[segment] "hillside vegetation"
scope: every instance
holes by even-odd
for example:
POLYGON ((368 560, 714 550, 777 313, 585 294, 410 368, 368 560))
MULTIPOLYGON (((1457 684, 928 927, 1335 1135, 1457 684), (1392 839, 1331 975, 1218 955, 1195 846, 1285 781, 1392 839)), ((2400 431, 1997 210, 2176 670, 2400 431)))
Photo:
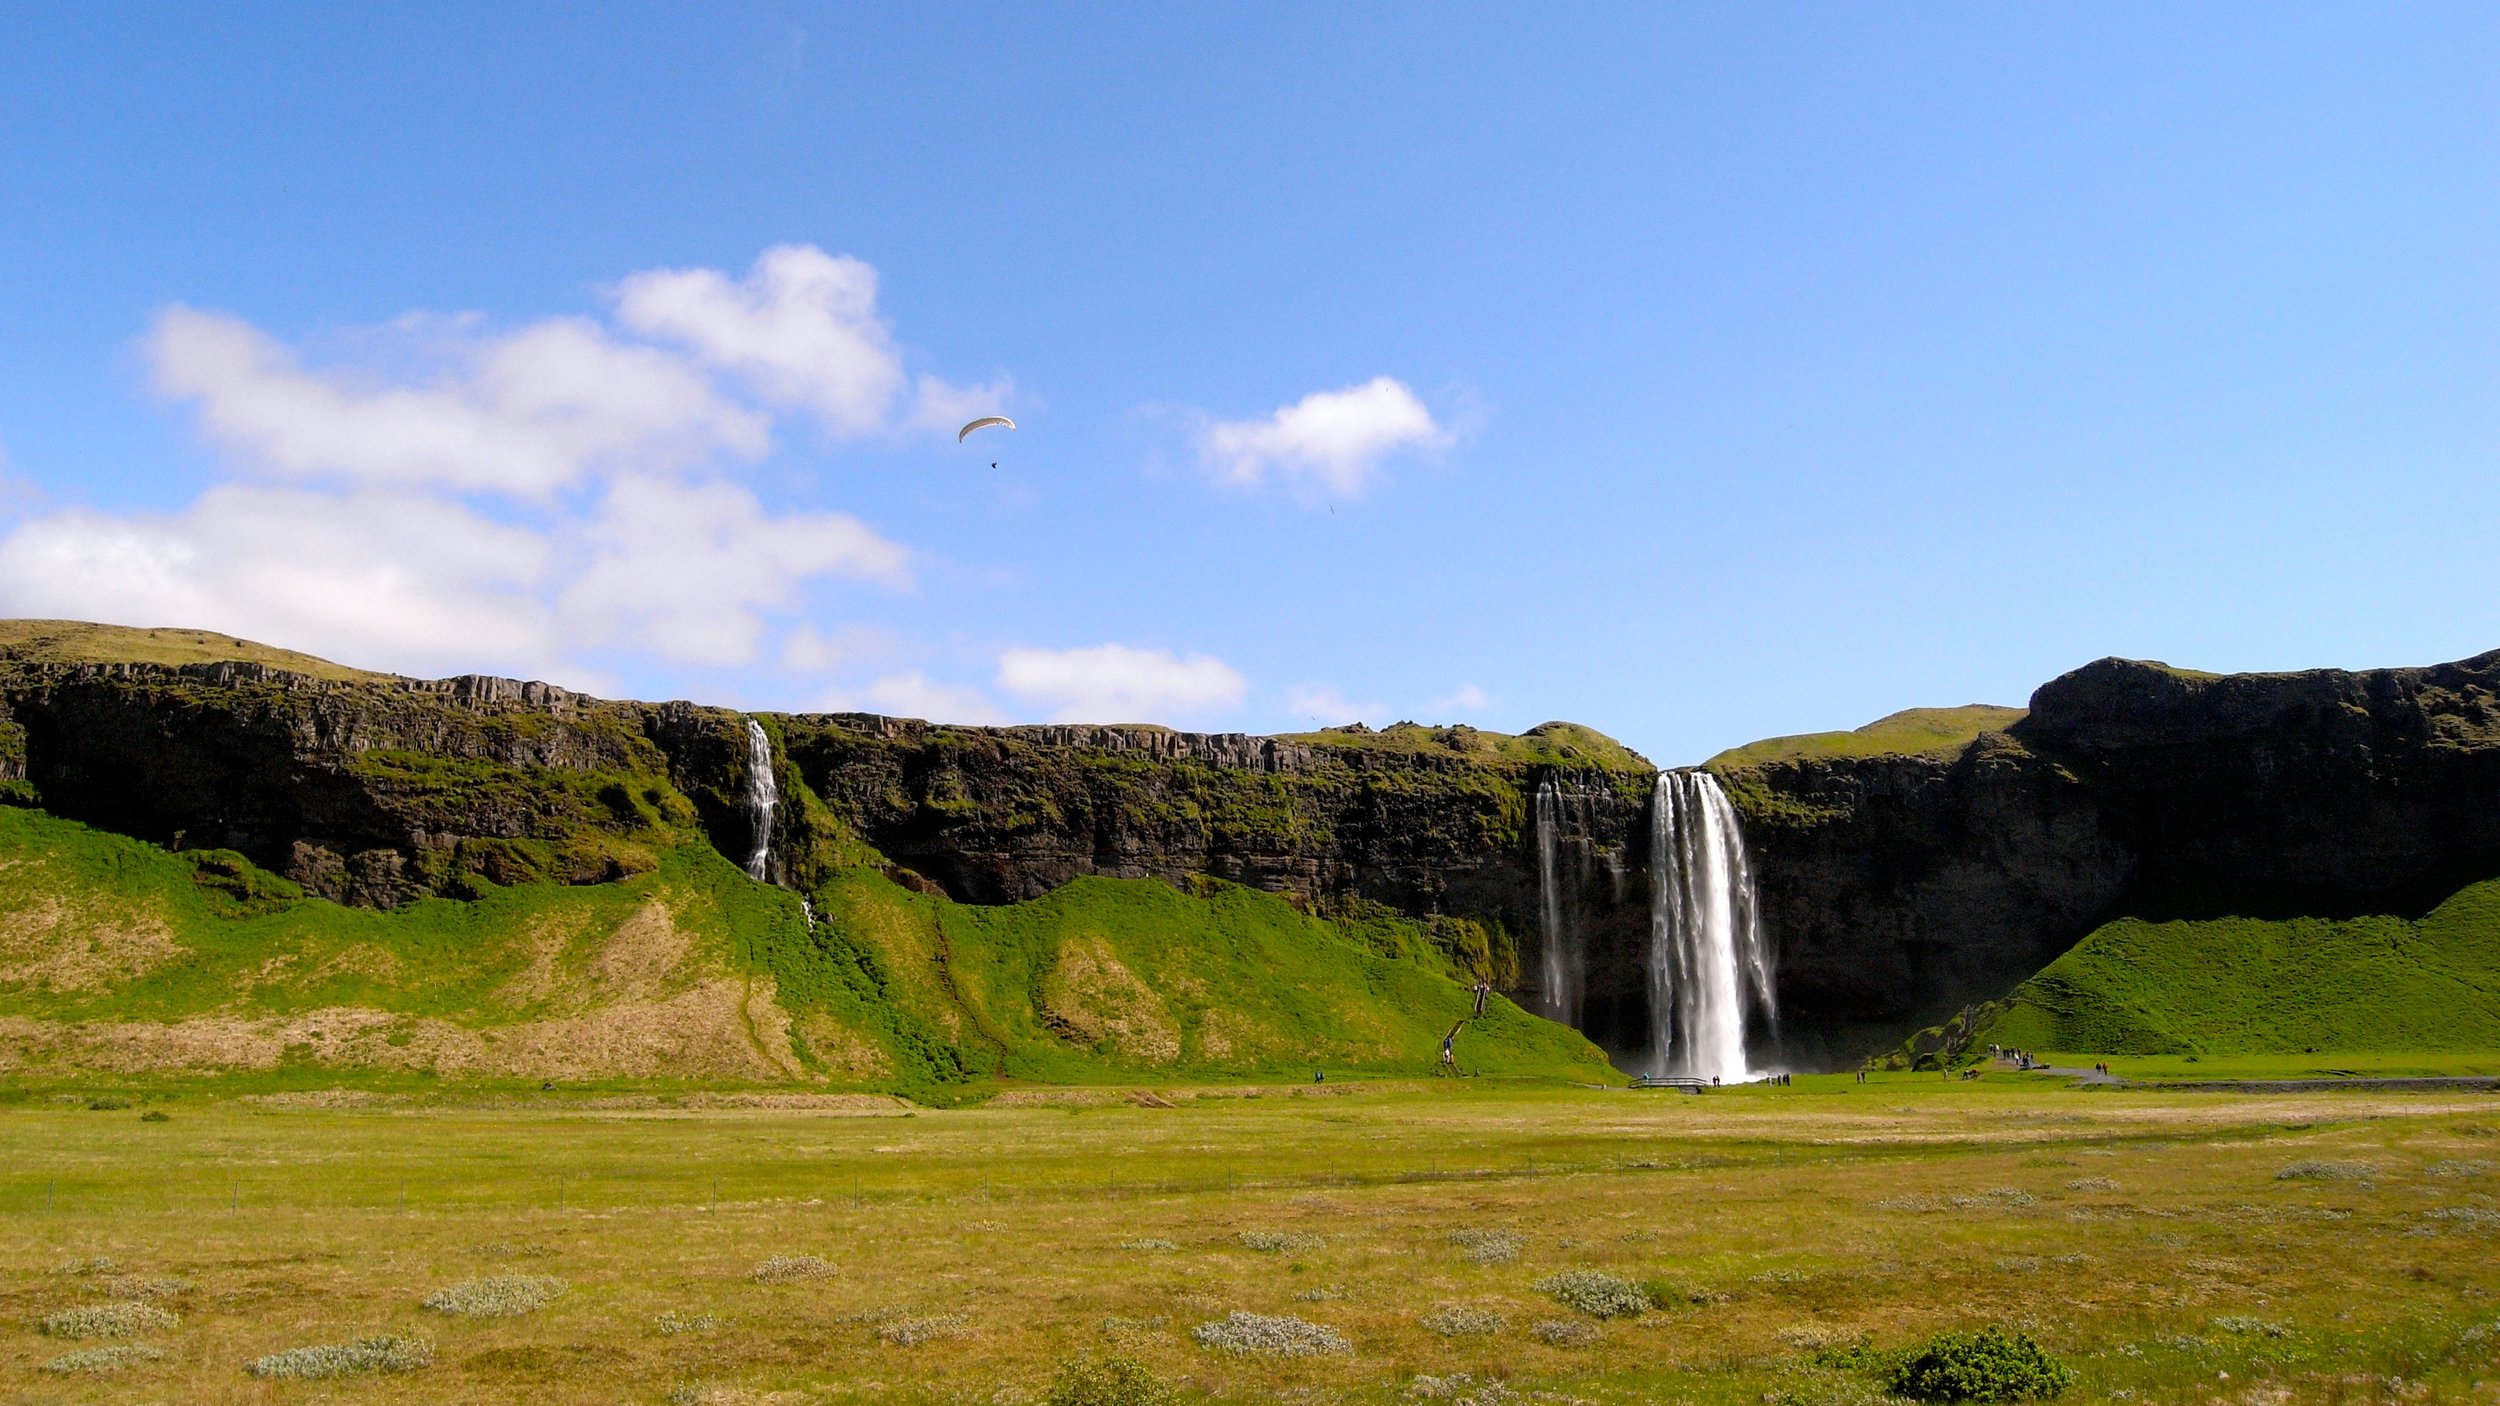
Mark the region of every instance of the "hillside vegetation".
POLYGON ((2345 1052, 2500 1050, 2500 879, 2468 886, 2419 920, 2382 916, 2345 919, 2146 921, 2125 918, 2099 928, 2016 990, 2004 1015, 1975 1034, 1974 1041, 2043 1050, 2152 1055, 2240 1055, 2345 1052))
MULTIPOLYGON (((278 1084, 437 1078, 797 1086, 884 1090, 949 1100, 1017 1079, 1081 1082, 1359 1070, 1424 1072, 1471 999, 1460 969, 1423 926, 1376 915, 1344 923, 1309 916, 1272 895, 1210 882, 1188 895, 1156 881, 1084 879, 1028 904, 978 909, 903 888, 875 869, 845 868, 817 888, 812 927, 795 892, 754 882, 700 841, 662 853, 650 871, 604 885, 488 887, 474 900, 425 899, 387 913, 330 904, 226 851, 175 853, 28 809, 0 809, 0 1073, 21 1077, 235 1073, 278 1084)), ((1480 1072, 1611 1077, 1599 1052, 1574 1033, 1500 1002, 1460 1040, 1463 1063, 1480 1072)))
POLYGON ((2003 730, 2026 716, 2025 708, 1977 704, 1946 708, 1914 708, 1897 712, 1854 730, 1793 735, 1760 740, 1723 751, 1705 763, 1714 770, 1727 770, 1795 758, 1826 758, 1910 755, 1961 749, 1986 732, 2003 730))
POLYGON ((370 680, 389 676, 350 668, 314 656, 202 630, 175 628, 144 628, 55 620, 0 619, 0 660, 37 664, 87 664, 140 663, 172 666, 220 662, 249 662, 337 681, 370 680))

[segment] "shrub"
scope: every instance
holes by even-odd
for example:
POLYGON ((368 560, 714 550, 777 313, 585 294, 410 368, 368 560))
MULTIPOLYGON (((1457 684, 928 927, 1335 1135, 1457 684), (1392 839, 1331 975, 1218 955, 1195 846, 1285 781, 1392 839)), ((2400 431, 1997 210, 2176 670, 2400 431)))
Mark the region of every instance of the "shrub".
POLYGON ((124 1301, 74 1307, 53 1313, 42 1321, 42 1330, 49 1335, 68 1339, 121 1338, 171 1330, 179 1327, 180 1319, 177 1315, 146 1302, 124 1301))
POLYGON ((2068 1181, 2067 1188, 2072 1191, 2085 1192, 2115 1192, 2119 1190, 2119 1184, 2112 1179, 2100 1176, 2088 1176, 2068 1181))
POLYGON ((1236 1236, 1238 1243, 1251 1250, 1264 1253, 1299 1253, 1320 1250, 1325 1244, 1323 1237, 1309 1234, 1260 1231, 1243 1231, 1236 1236))
POLYGON ((373 1336, 346 1343, 300 1347, 261 1357, 246 1365, 249 1375, 269 1379, 322 1379, 356 1375, 409 1372, 431 1366, 435 1349, 429 1341, 391 1336, 373 1336))
POLYGON ((81 1375, 110 1373, 162 1359, 165 1355, 161 1349, 137 1344, 120 1344, 79 1350, 58 1356, 41 1365, 44 1372, 60 1375, 81 1375))
POLYGON ((685 1315, 672 1310, 661 1312, 654 1320, 656 1331, 665 1337, 691 1333, 709 1333, 717 1328, 719 1320, 712 1314, 685 1315))
POLYGON ((2240 1314, 2215 1318, 2211 1327, 2226 1333, 2274 1338, 2289 1337, 2291 1330, 2287 1324, 2240 1314))
POLYGON ((1337 1330, 1289 1316, 1267 1316, 1234 1309, 1225 1319, 1198 1325, 1191 1334, 1202 1347, 1240 1355, 1279 1357, 1304 1357, 1352 1352, 1351 1343, 1337 1330))
POLYGON ((1448 1241, 1461 1248, 1463 1256, 1468 1262, 1483 1265, 1509 1264, 1515 1261, 1524 1243, 1523 1237, 1513 1232, 1502 1230, 1463 1229, 1449 1233, 1448 1241))
POLYGON ((1536 1339, 1549 1345, 1561 1347, 1573 1347, 1584 1346, 1598 1341, 1602 1335, 1599 1329, 1588 1323, 1570 1320, 1548 1320, 1538 1322, 1531 1327, 1530 1332, 1536 1339))
POLYGON ((1459 1337, 1497 1334, 1508 1330, 1508 1320, 1500 1313, 1479 1307, 1455 1305, 1443 1307, 1419 1320, 1422 1327, 1443 1337, 1459 1337))
POLYGON ((889 1344, 910 1347, 936 1340, 961 1335, 967 1324, 967 1319, 960 1313, 930 1316, 899 1318, 885 1323, 876 1330, 878 1340, 889 1344))
POLYGON ((2369 1180, 2378 1176, 2379 1168, 2373 1163, 2358 1161, 2304 1160, 2289 1164, 2276 1173, 2276 1180, 2369 1180))
POLYGON ((568 1285, 560 1278, 528 1276, 496 1276, 465 1281, 440 1290, 421 1301, 422 1308, 454 1316, 484 1318, 517 1316, 538 1310, 566 1291, 568 1285))
POLYGON ((146 1123, 164 1123, 170 1121, 170 1115, 160 1110, 148 1110, 140 1115, 139 1121, 146 1123))
POLYGON ((2009 1334, 1991 1326, 1974 1332, 1950 1332, 1937 1335, 1902 1358, 1891 1374, 1890 1388, 1896 1393, 1920 1401, 1953 1402, 2006 1402, 2057 1397, 2070 1385, 2071 1372, 2024 1333, 2009 1334))
POLYGON ((1167 1406, 1176 1399, 1175 1389, 1144 1365, 1125 1357, 1114 1355, 1099 1357, 1087 1354, 1063 1361, 1044 1397, 1045 1406, 1167 1406))
POLYGON ((1168 1252, 1177 1250, 1178 1246, 1170 1240, 1155 1238, 1147 1238, 1121 1242, 1119 1249, 1134 1252, 1168 1252))
POLYGON ((1650 1297, 1642 1286, 1601 1271, 1583 1269, 1562 1272, 1537 1282, 1535 1288, 1565 1306, 1597 1318, 1634 1317, 1652 1308, 1650 1297))
POLYGON ((823 1258, 813 1255, 784 1255, 771 1257, 757 1266, 749 1275, 756 1283, 781 1284, 826 1278, 833 1273, 833 1266, 823 1258))

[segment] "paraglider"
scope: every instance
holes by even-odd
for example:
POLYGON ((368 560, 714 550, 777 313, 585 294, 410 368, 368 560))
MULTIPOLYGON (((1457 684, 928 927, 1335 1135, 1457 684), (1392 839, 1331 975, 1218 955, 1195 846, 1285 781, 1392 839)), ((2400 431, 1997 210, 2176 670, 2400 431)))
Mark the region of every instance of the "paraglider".
POLYGON ((975 419, 962 426, 958 434, 959 444, 974 431, 992 427, 1016 428, 1014 422, 1006 416, 991 415, 975 419))

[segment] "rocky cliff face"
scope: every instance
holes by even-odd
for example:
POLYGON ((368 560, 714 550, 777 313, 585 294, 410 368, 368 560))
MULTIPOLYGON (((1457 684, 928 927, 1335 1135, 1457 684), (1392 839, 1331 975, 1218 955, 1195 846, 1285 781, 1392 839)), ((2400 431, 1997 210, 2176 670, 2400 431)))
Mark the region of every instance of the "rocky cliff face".
MULTIPOLYGON (((2050 682, 2021 722, 1960 747, 1912 755, 1759 758, 1721 767, 1755 857, 1791 1059, 1842 1061, 1886 1046, 1968 1002, 2002 995, 2109 916, 2418 907, 2500 864, 2500 652, 2437 668, 2216 678, 2110 659, 2050 682)), ((775 878, 809 887, 843 864, 881 863, 906 880, 975 904, 1031 898, 1077 876, 1229 879, 1345 913, 1373 903, 1431 921, 1434 936, 1535 1010, 1546 1007, 1535 790, 1553 788, 1555 906, 1582 995, 1568 1014, 1604 1046, 1633 1053, 1646 1041, 1651 767, 1601 737, 1556 723, 1521 737, 1417 727, 1265 738, 1132 727, 957 728, 862 715, 764 716, 784 801, 774 823, 775 878)), ((658 853, 696 833, 740 861, 752 846, 744 719, 721 709, 594 700, 536 683, 317 676, 254 663, 96 664, 0 659, 0 795, 175 848, 236 850, 318 894, 375 907, 523 881, 597 882, 650 868, 658 853)))
MULTIPOLYGON (((1366 902, 1449 922, 1454 944, 1482 944, 1482 968, 1533 1008, 1540 1008, 1542 929, 1531 793, 1547 777, 1570 799, 1559 830, 1570 941, 1612 978, 1591 984, 1607 994, 1623 989, 1646 934, 1646 891, 1641 874, 1648 768, 1573 742, 1581 731, 1560 725, 1515 740, 1463 729, 1350 731, 1301 739, 1175 733, 1164 729, 1076 726, 960 728, 860 715, 779 718, 783 746, 807 791, 864 842, 962 901, 993 904, 1037 896, 1078 875, 1183 880, 1200 874, 1290 895, 1318 909, 1366 902)), ((1579 1022, 1603 1043, 1619 1020, 1601 994, 1579 1022)))
POLYGON ((2500 652, 2433 668, 2214 677, 2131 661, 2103 660, 2043 685, 2023 721, 1952 752, 1908 756, 1784 759, 1727 770, 1756 858, 1767 927, 1780 952, 1780 988, 1791 1032, 1826 1057, 1856 1056, 1969 1002, 1999 996, 2108 917, 2419 910, 2465 881, 2500 871, 2500 652))
MULTIPOLYGON (((1077 876, 1229 879, 1334 911, 1373 903, 1425 919, 1452 950, 1528 1001, 1537 1001, 1542 931, 1529 791, 1547 777, 1569 798, 1558 838, 1565 917, 1592 967, 1591 1028, 1612 1029, 1616 991, 1636 986, 1647 899, 1640 878, 1647 765, 1591 733, 1557 724, 1520 739, 1457 729, 1354 730, 1295 740, 1109 727, 956 728, 863 715, 765 717, 783 794, 773 836, 774 878, 805 887, 843 863, 885 863, 906 879, 973 904, 1033 898, 1077 876)), ((0 778, 22 803, 179 849, 231 849, 325 897, 373 907, 476 892, 480 883, 597 882, 648 869, 661 849, 696 831, 740 861, 752 847, 744 718, 720 709, 606 701, 502 679, 325 678, 255 663, 71 664, 0 660, 0 778)))

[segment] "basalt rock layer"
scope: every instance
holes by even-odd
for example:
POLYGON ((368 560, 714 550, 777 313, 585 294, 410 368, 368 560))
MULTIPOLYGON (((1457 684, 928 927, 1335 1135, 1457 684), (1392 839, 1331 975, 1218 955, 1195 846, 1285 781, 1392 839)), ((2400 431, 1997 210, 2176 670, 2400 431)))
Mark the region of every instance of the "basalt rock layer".
MULTIPOLYGON (((2002 996, 2108 918, 2424 910, 2464 883, 2500 870, 2500 652, 2437 668, 2218 677, 2107 659, 2042 686, 2019 722, 1929 750, 1750 748, 1718 762, 1753 853, 1790 1059, 1839 1062, 1883 1048, 1967 1003, 2002 996)), ((1463 728, 1338 729, 1291 737, 1186 734, 1153 727, 956 727, 849 714, 761 716, 779 773, 772 878, 806 890, 865 865, 926 893, 982 905, 1034 898, 1080 877, 1228 880, 1290 896, 1307 909, 1359 920, 1372 906, 1420 920, 1447 957, 1539 1010, 1543 912, 1532 796, 1552 787, 1560 927, 1586 982, 1572 1021, 1617 1053, 1637 1053, 1648 1029, 1650 764, 1614 743, 1565 723, 1510 737, 1463 728)), ((597 883, 643 873, 694 834, 739 862, 752 850, 744 719, 725 709, 598 700, 549 686, 483 678, 415 681, 298 661, 196 658, 213 636, 149 646, 190 662, 106 662, 0 646, 0 796, 175 849, 232 851, 318 895, 373 909, 530 882, 597 883)))
MULTIPOLYGON (((1567 798, 1560 842, 1574 944, 1597 954, 1601 992, 1633 988, 1647 916, 1638 855, 1650 768, 1615 743, 1565 723, 1514 738, 1462 728, 1342 729, 1295 738, 1186 734, 1155 727, 951 727, 865 715, 765 715, 783 800, 774 820, 771 878, 805 889, 841 868, 867 863, 916 888, 981 905, 1038 897, 1077 877, 1154 878, 1184 886, 1202 874, 1288 895, 1311 910, 1359 916, 1369 904, 1422 920, 1449 957, 1533 1004, 1542 929, 1528 794, 1542 781, 1567 798)), ((0 784, 18 802, 175 849, 231 851, 317 895, 373 909, 527 882, 597 883, 644 872, 688 833, 743 861, 755 839, 745 799, 749 757, 743 717, 720 708, 600 700, 548 685, 480 677, 425 681, 220 659, 176 664, 12 658, 0 651, 0 784)), ((1584 1023, 1637 1029, 1597 996, 1584 1023)))
POLYGON ((2500 873, 2500 651, 2430 668, 2210 676, 2137 661, 2103 660, 2044 684, 2021 721, 1958 747, 1905 756, 1787 757, 1722 769, 1746 821, 1768 931, 1780 954, 1780 990, 1789 1033, 1807 1055, 1856 1056, 1970 1002, 1999 997, 2106 919, 2422 912, 2467 882, 2500 873))

